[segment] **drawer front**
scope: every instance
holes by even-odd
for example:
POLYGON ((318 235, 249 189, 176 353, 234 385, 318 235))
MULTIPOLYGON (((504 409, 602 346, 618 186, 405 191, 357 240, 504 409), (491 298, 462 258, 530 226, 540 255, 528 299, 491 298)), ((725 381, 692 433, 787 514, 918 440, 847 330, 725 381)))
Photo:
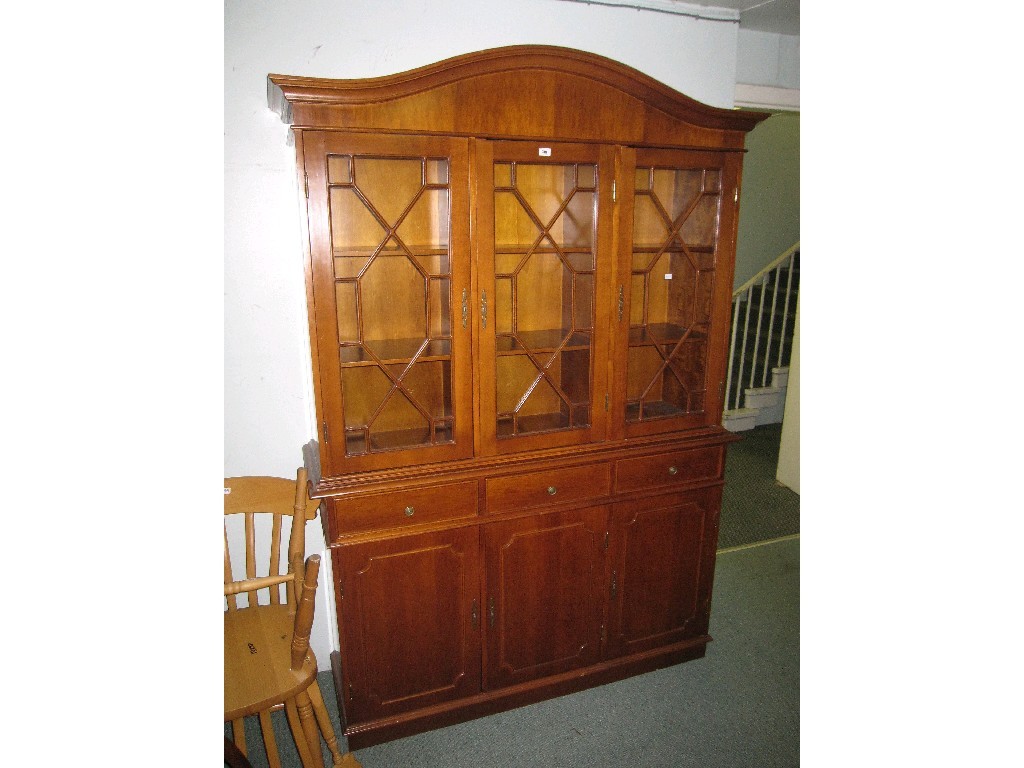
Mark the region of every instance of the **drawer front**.
POLYGON ((665 487, 697 481, 718 479, 722 477, 724 449, 721 445, 703 448, 679 451, 621 460, 616 463, 616 492, 637 490, 654 487, 665 487))
POLYGON ((493 513, 607 496, 610 492, 610 464, 595 464, 583 466, 541 471, 525 474, 486 479, 487 512, 493 513))
POLYGON ((351 498, 330 500, 330 506, 333 524, 331 530, 336 534, 347 534, 373 530, 410 526, 475 516, 477 512, 477 484, 474 480, 441 486, 403 490, 351 498))

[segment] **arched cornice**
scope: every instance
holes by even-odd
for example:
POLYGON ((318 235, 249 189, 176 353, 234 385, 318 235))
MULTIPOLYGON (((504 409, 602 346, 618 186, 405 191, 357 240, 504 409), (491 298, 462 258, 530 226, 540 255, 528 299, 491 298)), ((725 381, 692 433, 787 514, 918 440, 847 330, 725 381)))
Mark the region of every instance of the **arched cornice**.
MULTIPOLYGON (((452 124, 440 130, 457 130, 462 123, 472 132, 473 120, 452 118, 452 108, 473 110, 477 101, 493 102, 495 88, 500 86, 503 110, 526 114, 532 107, 544 111, 543 97, 570 99, 576 109, 601 107, 598 120, 614 122, 618 110, 624 123, 635 122, 637 111, 651 111, 659 135, 666 119, 698 129, 746 133, 768 115, 707 106, 626 65, 592 53, 556 46, 518 45, 469 53, 400 73, 364 79, 330 79, 269 74, 268 79, 268 103, 287 123, 308 127, 416 129, 428 124, 443 126, 446 120, 452 124)), ((535 127, 524 121, 521 132, 543 127, 541 117, 535 127)), ((487 129, 486 120, 481 116, 478 122, 487 129)), ((508 135, 518 134, 513 125, 508 135)))

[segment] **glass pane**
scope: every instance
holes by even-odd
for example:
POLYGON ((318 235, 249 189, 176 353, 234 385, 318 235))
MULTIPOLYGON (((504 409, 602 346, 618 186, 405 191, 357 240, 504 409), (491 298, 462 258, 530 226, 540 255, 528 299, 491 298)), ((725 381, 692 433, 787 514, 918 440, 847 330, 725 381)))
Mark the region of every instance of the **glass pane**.
POLYGON ((369 436, 371 450, 385 450, 430 444, 430 421, 413 404, 405 394, 395 388, 387 397, 380 412, 370 425, 369 436))
POLYGON ((595 165, 580 164, 578 167, 578 176, 577 187, 580 189, 587 189, 592 190, 596 189, 597 169, 595 165))
POLYGON ((516 310, 515 330, 559 329, 564 327, 563 309, 571 299, 569 292, 564 290, 566 281, 571 279, 571 273, 557 253, 533 253, 514 278, 519 300, 515 308, 509 307, 509 311, 516 310))
POLYGON ((369 157, 355 157, 353 165, 353 178, 355 185, 367 200, 367 204, 373 208, 384 221, 391 225, 397 224, 401 216, 420 192, 423 185, 423 161, 419 159, 404 159, 369 157))
POLYGON ((362 301, 361 317, 364 343, 371 348, 382 340, 409 339, 419 341, 427 338, 426 296, 426 280, 411 259, 404 255, 377 256, 367 269, 360 281, 362 301))
POLYGON ((328 158, 329 199, 334 259, 339 352, 346 451, 350 455, 451 442, 454 429, 452 361, 453 303, 457 323, 462 323, 461 297, 453 297, 451 280, 449 163, 447 159, 333 155, 328 158))
MULTIPOLYGON (((335 256, 351 256, 357 253, 366 256, 379 247, 386 236, 386 229, 358 196, 353 187, 330 188, 331 228, 332 245, 335 256)), ((336 277, 346 277, 352 274, 336 274, 336 277)))
POLYGON ((560 244, 574 248, 580 248, 593 249, 594 244, 595 230, 596 207, 595 203, 596 197, 594 192, 578 192, 571 196, 564 211, 559 217, 553 231, 558 234, 560 244))
POLYGON ((549 226, 569 193, 574 187, 573 166, 555 165, 547 165, 516 163, 515 168, 515 187, 524 199, 526 205, 544 227, 549 226), (567 180, 569 188, 567 192, 567 180))
POLYGON ((586 329, 592 327, 591 322, 594 315, 594 279, 592 274, 576 274, 574 281, 574 290, 572 299, 573 317, 572 327, 578 329, 586 329))
POLYGON ((627 369, 627 421, 639 421, 701 412, 704 407, 706 383, 706 343, 711 317, 718 221, 721 199, 721 170, 641 167, 636 170, 629 346, 627 369))
POLYGON ((446 360, 433 360, 414 364, 408 371, 402 381, 411 400, 433 419, 452 418, 452 408, 450 393, 444 385, 450 374, 450 362, 446 360))
POLYGON ((357 320, 358 316, 357 299, 357 283, 353 281, 337 281, 335 286, 338 335, 339 343, 358 342, 360 337, 357 320))
POLYGON ((510 334, 512 330, 512 308, 513 304, 512 285, 512 280, 508 278, 496 278, 494 296, 494 327, 497 334, 510 334))
POLYGON ((546 431, 584 428, 590 425, 591 351, 594 308, 597 214, 597 167, 592 164, 548 164, 497 162, 495 168, 495 228, 495 265, 494 318, 496 332, 497 432, 500 438, 546 431))
POLYGON ((512 163, 496 163, 494 167, 494 184, 496 188, 505 187, 510 187, 512 184, 512 163))
POLYGON ((451 310, 450 281, 446 279, 430 279, 429 284, 428 329, 430 339, 446 338, 451 336, 451 310))
POLYGON ((405 247, 416 253, 432 253, 440 250, 447 251, 449 239, 448 189, 426 189, 418 196, 410 209, 405 215, 396 233, 405 247))
POLYGON ((495 239, 496 251, 512 252, 513 248, 518 249, 527 248, 538 242, 543 232, 542 228, 530 215, 528 207, 514 192, 500 192, 495 193, 495 239))
POLYGON ((447 159, 427 159, 425 162, 425 183, 431 185, 447 185, 449 180, 448 175, 448 163, 447 159))
POLYGON ((680 228, 680 234, 682 239, 688 246, 695 247, 714 248, 718 226, 719 198, 704 195, 698 200, 680 228))
POLYGON ((351 164, 352 156, 344 155, 330 155, 328 158, 328 184, 350 184, 352 180, 351 164))

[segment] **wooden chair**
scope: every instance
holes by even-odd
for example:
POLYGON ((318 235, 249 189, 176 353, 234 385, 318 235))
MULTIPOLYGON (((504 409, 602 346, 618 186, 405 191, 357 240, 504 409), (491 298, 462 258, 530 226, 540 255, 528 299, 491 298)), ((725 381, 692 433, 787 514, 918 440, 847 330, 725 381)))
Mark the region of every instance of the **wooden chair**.
POLYGON ((243 718, 257 715, 271 768, 281 768, 270 713, 283 707, 304 768, 323 768, 320 734, 328 745, 335 766, 360 766, 351 753, 341 755, 330 718, 317 682, 317 661, 309 645, 320 559, 316 554, 305 560, 305 522, 314 518, 320 501, 307 498, 305 469, 298 469, 296 481, 270 477, 240 477, 224 479, 224 515, 245 514, 245 579, 234 582, 225 523, 225 565, 224 692, 225 722, 232 721, 233 741, 243 755, 248 755, 243 718), (269 573, 263 577, 256 574, 256 518, 264 513, 272 517, 269 573), (291 526, 285 573, 281 574, 282 529, 286 518, 290 518, 291 526), (269 590, 269 602, 258 605, 258 594, 269 590), (237 595, 247 594, 248 606, 239 608, 237 595), (285 602, 281 598, 281 584, 285 587, 285 602))

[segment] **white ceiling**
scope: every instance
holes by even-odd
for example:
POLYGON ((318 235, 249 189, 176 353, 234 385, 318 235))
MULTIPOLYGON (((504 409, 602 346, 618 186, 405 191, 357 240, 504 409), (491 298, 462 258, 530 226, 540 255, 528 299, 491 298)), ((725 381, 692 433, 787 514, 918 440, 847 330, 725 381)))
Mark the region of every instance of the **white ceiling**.
POLYGON ((798 36, 800 33, 799 27, 800 17, 800 0, 684 0, 688 3, 708 7, 726 8, 740 12, 740 29, 798 36))

